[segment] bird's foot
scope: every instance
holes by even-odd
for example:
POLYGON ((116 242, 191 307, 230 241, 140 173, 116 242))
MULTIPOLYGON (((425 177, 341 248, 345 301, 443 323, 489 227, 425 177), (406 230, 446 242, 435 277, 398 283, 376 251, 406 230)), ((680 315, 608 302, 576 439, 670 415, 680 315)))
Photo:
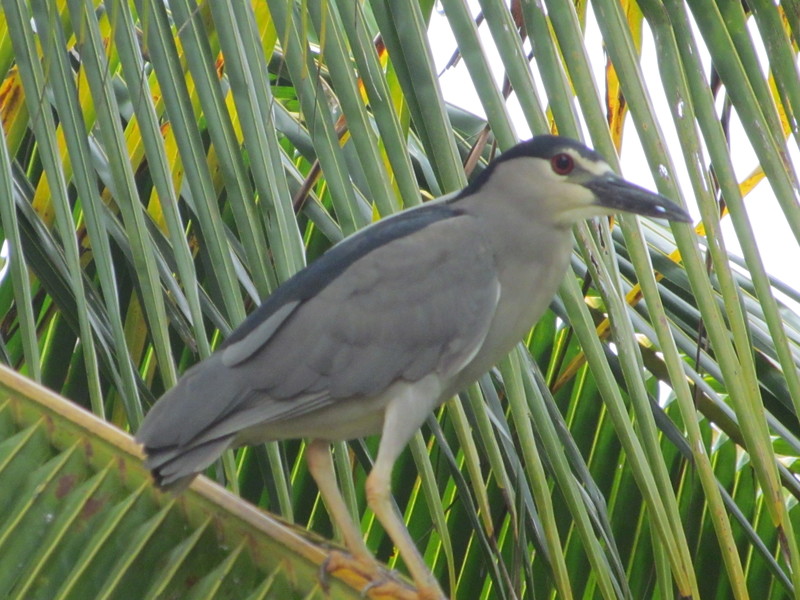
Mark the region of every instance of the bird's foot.
POLYGON ((445 600, 446 598, 436 586, 416 589, 405 582, 393 572, 386 569, 371 557, 357 557, 337 550, 330 552, 327 558, 320 567, 320 579, 323 589, 327 590, 329 576, 334 575, 355 588, 361 588, 362 597, 372 600, 392 599, 407 600, 445 600))
POLYGON ((358 557, 342 551, 336 550, 331 550, 325 560, 320 566, 320 577, 324 588, 327 588, 327 580, 329 575, 334 575, 350 583, 359 579, 371 582, 380 577, 382 570, 378 562, 368 556, 358 557))

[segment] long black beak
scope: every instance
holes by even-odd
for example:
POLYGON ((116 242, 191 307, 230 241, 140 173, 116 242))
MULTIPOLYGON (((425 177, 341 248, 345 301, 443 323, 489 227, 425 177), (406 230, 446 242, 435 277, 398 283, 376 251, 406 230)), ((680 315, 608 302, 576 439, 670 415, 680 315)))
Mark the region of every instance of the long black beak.
POLYGON ((691 222, 691 217, 686 211, 674 202, 663 196, 631 183, 612 173, 608 173, 590 180, 583 184, 595 194, 597 204, 615 211, 628 212, 650 217, 683 222, 691 222))

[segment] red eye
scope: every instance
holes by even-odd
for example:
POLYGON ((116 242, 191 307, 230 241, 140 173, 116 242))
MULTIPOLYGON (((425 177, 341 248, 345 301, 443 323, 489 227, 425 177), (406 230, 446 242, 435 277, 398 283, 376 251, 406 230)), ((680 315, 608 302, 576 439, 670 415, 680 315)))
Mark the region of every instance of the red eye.
POLYGON ((554 172, 560 175, 567 175, 573 171, 575 165, 574 162, 573 157, 566 153, 560 153, 555 155, 551 159, 551 165, 554 172))

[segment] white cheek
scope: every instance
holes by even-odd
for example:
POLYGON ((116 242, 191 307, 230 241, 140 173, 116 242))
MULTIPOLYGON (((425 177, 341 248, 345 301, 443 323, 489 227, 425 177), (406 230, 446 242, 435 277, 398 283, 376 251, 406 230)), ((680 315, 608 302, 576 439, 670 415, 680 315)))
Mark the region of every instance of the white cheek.
POLYGON ((613 211, 598 205, 594 195, 591 191, 582 186, 573 184, 574 185, 565 185, 561 192, 568 190, 567 194, 562 193, 556 202, 553 213, 557 215, 556 221, 559 225, 566 226, 571 226, 581 220, 607 214, 613 214, 613 211))
POLYGON ((613 169, 607 164, 603 162, 598 162, 582 161, 581 164, 584 169, 590 173, 596 176, 602 176, 610 173, 614 174, 613 169))
POLYGON ((613 169, 603 160, 599 160, 595 161, 587 159, 574 150, 570 149, 565 151, 568 154, 572 157, 577 167, 589 173, 594 176, 602 176, 610 173, 614 173, 613 169))

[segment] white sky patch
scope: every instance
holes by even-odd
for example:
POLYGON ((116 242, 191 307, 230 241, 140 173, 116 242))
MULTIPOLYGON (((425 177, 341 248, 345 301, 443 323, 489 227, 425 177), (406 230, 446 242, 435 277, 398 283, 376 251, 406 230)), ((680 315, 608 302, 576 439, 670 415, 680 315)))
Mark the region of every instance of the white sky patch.
POLYGON ((0 282, 4 279, 8 273, 9 267, 9 247, 8 240, 4 240, 0 246, 0 282))
MULTIPOLYGON (((772 189, 766 179, 746 196, 745 205, 766 271, 794 289, 800 289, 800 245, 792 234, 772 189)), ((676 159, 674 175, 687 200, 689 210, 696 222, 700 217, 692 191, 692 187, 667 99, 660 80, 655 44, 645 21, 643 35, 642 62, 645 81, 656 115, 665 115, 659 122, 671 155, 676 159)), ((463 61, 442 73, 441 82, 445 100, 482 117, 486 116, 463 61)), ((622 173, 625 178, 648 189, 655 189, 655 184, 633 122, 626 122, 621 158, 622 173)), ((730 129, 733 165, 738 180, 743 181, 758 166, 758 160, 735 111, 732 111, 730 129)), ((456 43, 445 17, 440 13, 434 13, 429 30, 437 71, 441 72, 456 51, 456 43)), ((586 38, 595 79, 599 86, 603 86, 606 59, 598 26, 590 7, 587 16, 586 38)), ((498 85, 502 85, 503 65, 487 26, 484 22, 479 29, 481 42, 487 54, 498 85)), ((513 94, 508 103, 508 109, 519 135, 524 138, 530 135, 530 131, 513 94)), ((722 220, 722 230, 727 250, 741 257, 741 248, 729 217, 722 220)), ((755 41, 764 70, 769 65, 757 29, 750 22, 750 34, 755 41)), ((710 72, 710 57, 701 43, 701 38, 695 28, 695 39, 700 47, 700 58, 706 74, 710 72)), ((800 171, 800 152, 791 138, 787 144, 795 172, 800 171)), ((682 99, 676 108, 683 119, 690 116, 682 99)), ((467 0, 473 16, 479 14, 480 10, 477 0, 467 0)), ((542 84, 535 73, 535 80, 540 99, 547 100, 542 84)), ((704 149, 702 156, 693 157, 705 166, 709 162, 704 149)), ((669 169, 662 164, 661 176, 669 169)), ((530 43, 526 41, 525 50, 530 51, 530 43)))

